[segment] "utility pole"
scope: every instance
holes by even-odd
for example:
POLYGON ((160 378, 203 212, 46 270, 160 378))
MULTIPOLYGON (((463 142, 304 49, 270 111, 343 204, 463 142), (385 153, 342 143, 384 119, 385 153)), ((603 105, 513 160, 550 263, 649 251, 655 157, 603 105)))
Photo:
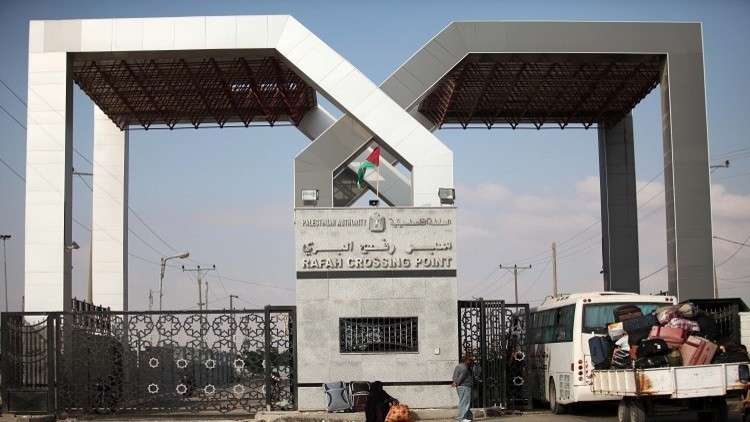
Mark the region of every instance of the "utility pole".
POLYGON ((718 299, 719 297, 718 285, 718 281, 716 265, 715 260, 713 262, 713 275, 714 299, 718 299))
POLYGON ((3 243, 3 257, 4 279, 5 303, 5 312, 8 312, 8 293, 7 266, 6 243, 7 239, 11 239, 11 235, 7 234, 2 234, 0 237, 3 243))
POLYGON ((553 288, 553 297, 557 297, 558 293, 558 289, 557 268, 557 255, 556 242, 552 242, 552 262, 553 268, 552 266, 553 288))
MULTIPOLYGON (((190 256, 190 252, 185 252, 180 254, 172 256, 166 257, 162 257, 160 261, 160 273, 159 296, 159 311, 162 311, 163 291, 163 283, 167 262, 172 259, 185 259, 190 256)), ((184 269, 184 265, 182 268, 184 269)))
POLYGON ((524 270, 529 270, 533 267, 531 265, 525 266, 518 266, 518 264, 514 264, 513 266, 505 265, 507 266, 501 265, 498 268, 503 269, 510 271, 512 270, 514 278, 515 302, 517 305, 519 299, 518 294, 518 274, 519 270, 523 271, 524 270))
POLYGON ((198 290, 198 302, 199 310, 203 310, 203 305, 207 305, 208 299, 208 290, 206 285, 206 300, 204 304, 202 295, 202 289, 203 273, 210 271, 214 271, 217 267, 213 265, 209 268, 201 268, 200 264, 193 268, 186 268, 183 264, 182 269, 185 272, 196 272, 197 276, 198 290))
MULTIPOLYGON (((231 346, 233 355, 234 354, 236 354, 236 332, 233 332, 232 337, 232 341, 231 346)), ((234 310, 233 299, 236 298, 240 298, 236 295, 232 294, 229 295, 230 312, 233 311, 234 310)), ((233 322, 234 320, 235 321, 235 315, 233 312, 231 314, 233 322)), ((236 321, 235 323, 234 321, 234 323, 236 327, 236 321)))

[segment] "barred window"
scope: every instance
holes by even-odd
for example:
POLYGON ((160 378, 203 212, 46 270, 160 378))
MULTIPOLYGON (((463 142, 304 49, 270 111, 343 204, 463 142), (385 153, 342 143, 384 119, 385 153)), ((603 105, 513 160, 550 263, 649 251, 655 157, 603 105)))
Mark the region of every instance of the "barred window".
POLYGON ((372 318, 341 318, 339 326, 340 346, 340 353, 393 352, 418 352, 418 317, 374 317, 372 318))

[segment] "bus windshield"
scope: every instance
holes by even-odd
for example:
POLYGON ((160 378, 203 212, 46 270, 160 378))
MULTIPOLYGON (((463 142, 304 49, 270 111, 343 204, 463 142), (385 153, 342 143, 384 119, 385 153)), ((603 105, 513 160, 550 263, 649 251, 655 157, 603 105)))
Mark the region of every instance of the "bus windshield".
MULTIPOLYGON (((586 333, 607 334, 607 325, 614 322, 614 309, 625 303, 600 303, 598 304, 585 304, 583 310, 583 317, 582 332, 586 333)), ((664 304, 654 303, 633 303, 640 308, 644 315, 651 313, 664 304)))

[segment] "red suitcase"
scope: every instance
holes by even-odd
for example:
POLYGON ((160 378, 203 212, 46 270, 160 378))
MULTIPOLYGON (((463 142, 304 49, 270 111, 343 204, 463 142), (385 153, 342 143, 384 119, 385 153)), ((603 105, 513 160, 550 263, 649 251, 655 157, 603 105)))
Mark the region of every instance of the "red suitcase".
POLYGON ((680 348, 680 351, 684 366, 689 366, 710 364, 717 349, 717 345, 706 339, 695 336, 690 336, 680 348))
POLYGON ((684 343, 687 336, 686 330, 680 328, 653 326, 649 334, 649 339, 663 339, 668 344, 670 348, 677 348, 684 343))

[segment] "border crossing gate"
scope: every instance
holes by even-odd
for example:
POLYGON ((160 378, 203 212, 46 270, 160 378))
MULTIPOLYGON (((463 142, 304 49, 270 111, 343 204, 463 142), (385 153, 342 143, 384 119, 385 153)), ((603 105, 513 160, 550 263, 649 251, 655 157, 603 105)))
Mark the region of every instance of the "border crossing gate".
POLYGON ((268 306, 257 310, 115 312, 93 307, 69 313, 4 313, 0 322, 3 352, 2 368, 2 394, 5 409, 12 412, 33 412, 82 414, 101 413, 146 414, 252 414, 260 409, 296 409, 296 308, 268 306))
POLYGON ((529 304, 508 304, 501 300, 480 300, 458 301, 458 335, 460 360, 469 353, 476 359, 474 368, 475 384, 472 400, 472 407, 481 408, 497 407, 510 410, 531 408, 531 389, 527 363, 529 354, 529 347, 526 341, 526 331, 529 318, 529 304))

